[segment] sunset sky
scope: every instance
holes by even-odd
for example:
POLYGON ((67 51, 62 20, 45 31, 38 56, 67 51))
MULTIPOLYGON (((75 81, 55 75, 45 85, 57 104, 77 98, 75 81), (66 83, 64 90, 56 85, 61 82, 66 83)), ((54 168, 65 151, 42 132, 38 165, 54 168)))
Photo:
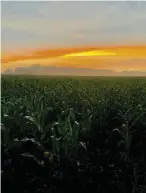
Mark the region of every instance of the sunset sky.
POLYGON ((146 71, 146 2, 99 2, 48 2, 33 2, 29 1, 19 2, 18 1, 12 2, 2 2, 2 51, 2 72, 8 68, 13 69, 20 66, 29 66, 33 64, 74 67, 82 68, 107 69, 117 71, 129 70, 132 71, 146 71))

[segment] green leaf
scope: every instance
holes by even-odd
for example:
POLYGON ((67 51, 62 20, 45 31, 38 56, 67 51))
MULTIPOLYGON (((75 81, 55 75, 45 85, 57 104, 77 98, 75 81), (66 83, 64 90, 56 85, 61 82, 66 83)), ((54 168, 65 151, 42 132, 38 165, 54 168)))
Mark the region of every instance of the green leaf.
POLYGON ((85 142, 80 142, 78 143, 82 146, 80 147, 84 147, 82 148, 87 151, 87 148, 85 142))

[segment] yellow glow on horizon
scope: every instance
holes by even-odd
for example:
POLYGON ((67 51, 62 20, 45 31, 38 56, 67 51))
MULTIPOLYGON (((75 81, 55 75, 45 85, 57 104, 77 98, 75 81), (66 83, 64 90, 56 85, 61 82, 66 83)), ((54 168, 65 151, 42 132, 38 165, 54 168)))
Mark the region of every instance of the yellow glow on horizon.
POLYGON ((96 56, 114 56, 117 54, 114 52, 108 52, 103 50, 97 51, 99 50, 92 50, 94 51, 90 51, 77 53, 67 54, 60 57, 64 58, 77 57, 81 57, 96 56))

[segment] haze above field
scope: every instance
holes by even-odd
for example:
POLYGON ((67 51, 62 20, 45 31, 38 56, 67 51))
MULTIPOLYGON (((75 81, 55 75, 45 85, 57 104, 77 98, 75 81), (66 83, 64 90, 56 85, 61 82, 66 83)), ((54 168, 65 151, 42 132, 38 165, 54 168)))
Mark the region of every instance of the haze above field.
POLYGON ((116 72, 111 70, 99 69, 81 68, 64 67, 48 66, 41 66, 36 64, 28 67, 16 67, 15 70, 7 69, 3 72, 3 74, 12 75, 54 75, 77 76, 145 76, 146 78, 146 72, 134 71, 128 71, 116 72))
POLYGON ((45 70, 47 69, 49 75, 51 67, 48 66, 55 66, 59 68, 54 68, 54 73, 61 73, 69 74, 78 71, 78 74, 86 73, 93 74, 99 73, 103 70, 108 74, 112 73, 121 74, 118 72, 127 71, 136 71, 131 73, 135 75, 144 74, 146 71, 146 19, 146 2, 31 2, 2 2, 2 72, 8 72, 22 70, 26 71, 27 68, 30 74, 31 65, 36 64, 40 64, 37 73, 40 74, 46 74, 45 70), (89 69, 96 69, 96 71, 91 70, 89 69))

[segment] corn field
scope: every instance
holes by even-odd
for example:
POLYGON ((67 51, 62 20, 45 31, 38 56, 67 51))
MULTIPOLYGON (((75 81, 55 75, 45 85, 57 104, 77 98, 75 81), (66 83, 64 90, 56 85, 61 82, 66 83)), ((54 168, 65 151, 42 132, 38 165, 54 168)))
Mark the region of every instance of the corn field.
POLYGON ((32 76, 8 76, 4 75, 1 81, 1 166, 2 192, 8 193, 12 192, 27 193, 90 193, 146 193, 146 78, 133 78, 127 77, 123 78, 95 77, 62 77, 32 76))

